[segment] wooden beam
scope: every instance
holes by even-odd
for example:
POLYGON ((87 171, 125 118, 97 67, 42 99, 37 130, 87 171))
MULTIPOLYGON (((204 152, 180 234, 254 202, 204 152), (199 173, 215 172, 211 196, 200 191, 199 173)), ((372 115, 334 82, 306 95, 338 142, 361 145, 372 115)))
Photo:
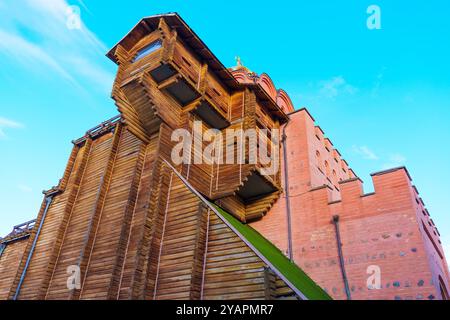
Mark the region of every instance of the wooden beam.
POLYGON ((139 184, 142 175, 145 155, 146 145, 141 144, 139 155, 134 170, 133 177, 128 197, 127 205, 125 209, 118 249, 116 253, 116 259, 109 286, 107 299, 117 299, 119 294, 121 273, 125 258, 131 230, 132 217, 135 209, 139 188, 139 184))
POLYGON ((134 299, 142 299, 144 298, 149 269, 149 262, 157 226, 160 207, 160 202, 163 201, 161 192, 161 188, 163 184, 163 180, 167 178, 168 170, 163 168, 162 161, 157 158, 160 150, 157 150, 152 171, 151 186, 152 193, 151 193, 145 218, 145 225, 142 230, 142 234, 139 235, 140 240, 138 245, 134 270, 130 285, 131 290, 129 298, 134 299))
POLYGON ((161 217, 162 222, 161 227, 162 227, 161 232, 157 246, 157 250, 154 251, 154 256, 157 256, 156 269, 154 273, 153 286, 152 290, 147 292, 152 293, 152 298, 154 301, 157 297, 158 291, 158 286, 160 267, 160 261, 162 253, 164 241, 165 230, 167 223, 167 217, 170 201, 170 194, 172 186, 173 178, 173 172, 170 173, 169 183, 167 189, 167 193, 165 205, 163 210, 164 214, 161 217))
POLYGON ((206 255, 208 236, 207 237, 209 226, 209 218, 210 210, 206 206, 199 202, 197 214, 197 224, 195 244, 194 252, 193 256, 191 276, 190 293, 190 300, 200 300, 202 297, 204 281, 206 261, 206 255))
POLYGON ((92 139, 88 138, 85 144, 81 163, 76 173, 74 185, 68 198, 64 212, 64 216, 59 227, 58 233, 55 239, 55 243, 52 249, 52 253, 48 262, 42 283, 38 295, 38 299, 41 300, 45 299, 48 293, 49 285, 51 282, 59 256, 67 228, 77 199, 79 194, 81 182, 84 176, 92 147, 92 139))

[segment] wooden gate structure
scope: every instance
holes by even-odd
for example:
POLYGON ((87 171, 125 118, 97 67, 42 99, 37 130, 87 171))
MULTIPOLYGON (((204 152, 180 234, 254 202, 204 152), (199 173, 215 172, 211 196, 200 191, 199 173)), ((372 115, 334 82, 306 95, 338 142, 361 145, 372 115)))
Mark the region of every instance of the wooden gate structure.
MULTIPOLYGON (((263 218, 282 192, 280 170, 270 174, 264 174, 265 165, 249 161, 252 152, 258 152, 259 144, 219 143, 223 152, 237 160, 232 163, 215 163, 193 148, 190 152, 191 158, 199 157, 204 161, 174 164, 171 152, 178 141, 172 141, 172 133, 180 128, 192 133, 199 120, 201 134, 224 134, 228 128, 240 133, 252 129, 259 134, 265 134, 272 154, 280 151, 280 145, 272 142, 280 139, 267 133, 289 121, 287 115, 259 83, 239 83, 198 37, 176 13, 143 18, 107 55, 119 66, 111 94, 121 114, 90 130, 81 138, 76 140, 64 174, 58 185, 47 192, 33 228, 24 232, 23 237, 7 244, 4 238, 0 260, 0 272, 0 299, 329 299, 328 295, 280 251, 245 223, 263 218), (70 286, 67 281, 74 275, 76 286, 70 286)), ((202 141, 192 141, 204 148, 209 144, 202 141)))

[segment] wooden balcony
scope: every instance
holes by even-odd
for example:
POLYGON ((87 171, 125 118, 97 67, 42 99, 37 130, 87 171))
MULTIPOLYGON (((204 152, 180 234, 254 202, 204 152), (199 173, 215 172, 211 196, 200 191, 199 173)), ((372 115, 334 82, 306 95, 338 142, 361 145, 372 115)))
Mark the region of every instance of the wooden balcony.
POLYGON ((230 124, 225 114, 215 107, 213 103, 210 99, 206 97, 202 97, 202 98, 195 102, 192 111, 195 114, 211 128, 215 128, 221 130, 227 128, 230 124))
POLYGON ((165 80, 159 85, 158 84, 158 89, 162 90, 171 96, 183 107, 187 105, 195 100, 201 96, 200 92, 196 89, 192 82, 189 81, 180 74, 176 73, 175 75, 165 80))
POLYGON ((265 196, 277 191, 278 191, 278 187, 276 185, 273 180, 262 174, 256 169, 251 171, 249 175, 243 180, 243 185, 238 189, 237 193, 240 197, 246 203, 265 196))

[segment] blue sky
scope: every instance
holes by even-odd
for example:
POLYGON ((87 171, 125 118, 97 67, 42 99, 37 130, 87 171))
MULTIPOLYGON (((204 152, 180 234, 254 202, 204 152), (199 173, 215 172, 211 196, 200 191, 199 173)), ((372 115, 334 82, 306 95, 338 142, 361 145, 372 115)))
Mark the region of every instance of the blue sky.
POLYGON ((83 135, 85 130, 118 113, 109 95, 116 68, 104 55, 143 16, 175 11, 179 13, 226 66, 234 66, 234 56, 239 55, 246 66, 258 73, 267 72, 278 87, 288 91, 297 109, 306 106, 355 171, 365 182, 366 192, 373 190, 369 173, 406 164, 441 234, 446 251, 450 257, 450 221, 447 201, 450 194, 450 153, 448 149, 450 112, 450 1, 407 1, 398 0, 346 1, 327 0, 307 1, 190 1, 180 0, 148 1, 128 0, 126 6, 104 1, 24 0, 4 0, 0 4, 0 233, 5 236, 13 225, 35 217, 42 199, 41 191, 55 185, 62 174, 72 146, 70 141, 83 135), (71 30, 66 27, 66 8, 68 4, 81 7, 82 30, 71 30), (382 30, 370 30, 366 27, 367 7, 376 3, 381 9, 382 30))

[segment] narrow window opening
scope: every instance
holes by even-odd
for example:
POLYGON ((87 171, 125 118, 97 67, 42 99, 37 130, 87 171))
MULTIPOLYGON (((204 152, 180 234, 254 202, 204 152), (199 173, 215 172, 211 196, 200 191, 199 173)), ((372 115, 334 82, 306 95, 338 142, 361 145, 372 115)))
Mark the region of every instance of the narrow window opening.
POLYGON ((158 40, 146 46, 137 52, 137 55, 134 57, 133 62, 139 61, 141 59, 145 57, 154 52, 162 47, 162 43, 161 40, 158 40))

